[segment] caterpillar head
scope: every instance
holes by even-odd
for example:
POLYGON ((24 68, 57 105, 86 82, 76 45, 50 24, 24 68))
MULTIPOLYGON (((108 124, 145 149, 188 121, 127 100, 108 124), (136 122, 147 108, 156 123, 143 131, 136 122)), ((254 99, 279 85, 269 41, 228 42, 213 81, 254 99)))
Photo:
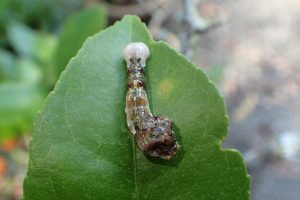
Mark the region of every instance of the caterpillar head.
POLYGON ((138 131, 136 135, 136 139, 138 147, 145 153, 155 157, 159 157, 163 159, 167 159, 168 160, 175 156, 178 151, 180 147, 177 142, 175 135, 172 129, 173 125, 172 121, 166 117, 162 116, 156 116, 142 127, 142 129, 138 131))
POLYGON ((136 43, 131 43, 126 46, 124 50, 124 57, 127 63, 127 66, 136 65, 140 64, 143 67, 147 66, 146 65, 146 61, 150 55, 150 53, 149 49, 147 45, 141 42, 134 42, 136 43))

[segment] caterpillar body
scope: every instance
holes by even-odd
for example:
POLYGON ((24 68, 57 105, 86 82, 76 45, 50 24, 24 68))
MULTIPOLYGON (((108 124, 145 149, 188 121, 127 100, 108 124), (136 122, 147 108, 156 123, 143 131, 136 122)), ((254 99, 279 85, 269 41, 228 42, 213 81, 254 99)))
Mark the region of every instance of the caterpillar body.
POLYGON ((126 98, 126 106, 125 110, 127 117, 127 124, 132 133, 135 138, 136 143, 139 149, 145 153, 151 156, 169 160, 176 155, 180 147, 177 141, 174 133, 172 129, 173 123, 168 117, 159 115, 155 116, 151 112, 146 91, 146 80, 145 73, 146 61, 150 54, 149 48, 142 42, 128 44, 124 50, 124 57, 127 63, 128 79, 127 83, 128 87, 128 90, 126 98))

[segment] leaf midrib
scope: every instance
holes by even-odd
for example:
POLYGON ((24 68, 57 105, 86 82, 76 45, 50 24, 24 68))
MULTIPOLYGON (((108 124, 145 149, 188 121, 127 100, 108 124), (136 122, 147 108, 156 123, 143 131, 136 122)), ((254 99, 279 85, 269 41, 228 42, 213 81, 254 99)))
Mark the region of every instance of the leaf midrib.
MULTIPOLYGON (((132 148, 133 156, 132 154, 133 170, 133 179, 134 185, 133 198, 136 198, 134 199, 139 200, 139 188, 137 178, 137 157, 136 152, 135 141, 133 135, 130 133, 129 133, 131 138, 132 144, 132 148)), ((129 27, 129 35, 128 33, 129 38, 128 41, 131 42, 133 41, 132 38, 133 21, 133 18, 130 18, 130 23, 131 25, 129 27)))

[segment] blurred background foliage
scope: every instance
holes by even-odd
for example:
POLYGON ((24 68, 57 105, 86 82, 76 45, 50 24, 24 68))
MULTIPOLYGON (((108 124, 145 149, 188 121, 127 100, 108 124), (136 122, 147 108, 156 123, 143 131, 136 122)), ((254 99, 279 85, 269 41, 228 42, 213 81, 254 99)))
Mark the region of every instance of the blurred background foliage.
POLYGON ((40 109, 44 99, 54 86, 60 74, 64 69, 71 57, 74 56, 86 38, 106 27, 107 23, 107 15, 105 7, 101 5, 88 6, 84 6, 83 1, 57 0, 51 1, 35 0, 37 1, 11 0, 1 0, 0 5, 0 42, 1 46, 0 51, 0 142, 5 140, 10 139, 25 133, 30 133, 32 123, 36 112, 40 109))

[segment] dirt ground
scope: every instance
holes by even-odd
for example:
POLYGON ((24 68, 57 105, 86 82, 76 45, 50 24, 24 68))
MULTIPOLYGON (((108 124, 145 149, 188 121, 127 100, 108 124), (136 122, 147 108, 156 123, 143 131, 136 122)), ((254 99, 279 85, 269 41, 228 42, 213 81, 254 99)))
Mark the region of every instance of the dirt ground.
POLYGON ((267 199, 278 200, 286 199, 293 200, 299 199, 300 191, 300 155, 299 151, 300 141, 300 55, 300 0, 276 0, 268 1, 254 0, 250 1, 244 0, 237 1, 231 0, 225 1, 202 1, 202 7, 205 15, 205 9, 213 10, 214 20, 221 22, 218 27, 201 35, 201 41, 195 44, 194 61, 209 72, 216 66, 220 66, 223 70, 223 78, 217 84, 224 95, 227 103, 230 121, 230 132, 224 146, 239 149, 246 159, 252 179, 252 200, 263 200, 267 199))

